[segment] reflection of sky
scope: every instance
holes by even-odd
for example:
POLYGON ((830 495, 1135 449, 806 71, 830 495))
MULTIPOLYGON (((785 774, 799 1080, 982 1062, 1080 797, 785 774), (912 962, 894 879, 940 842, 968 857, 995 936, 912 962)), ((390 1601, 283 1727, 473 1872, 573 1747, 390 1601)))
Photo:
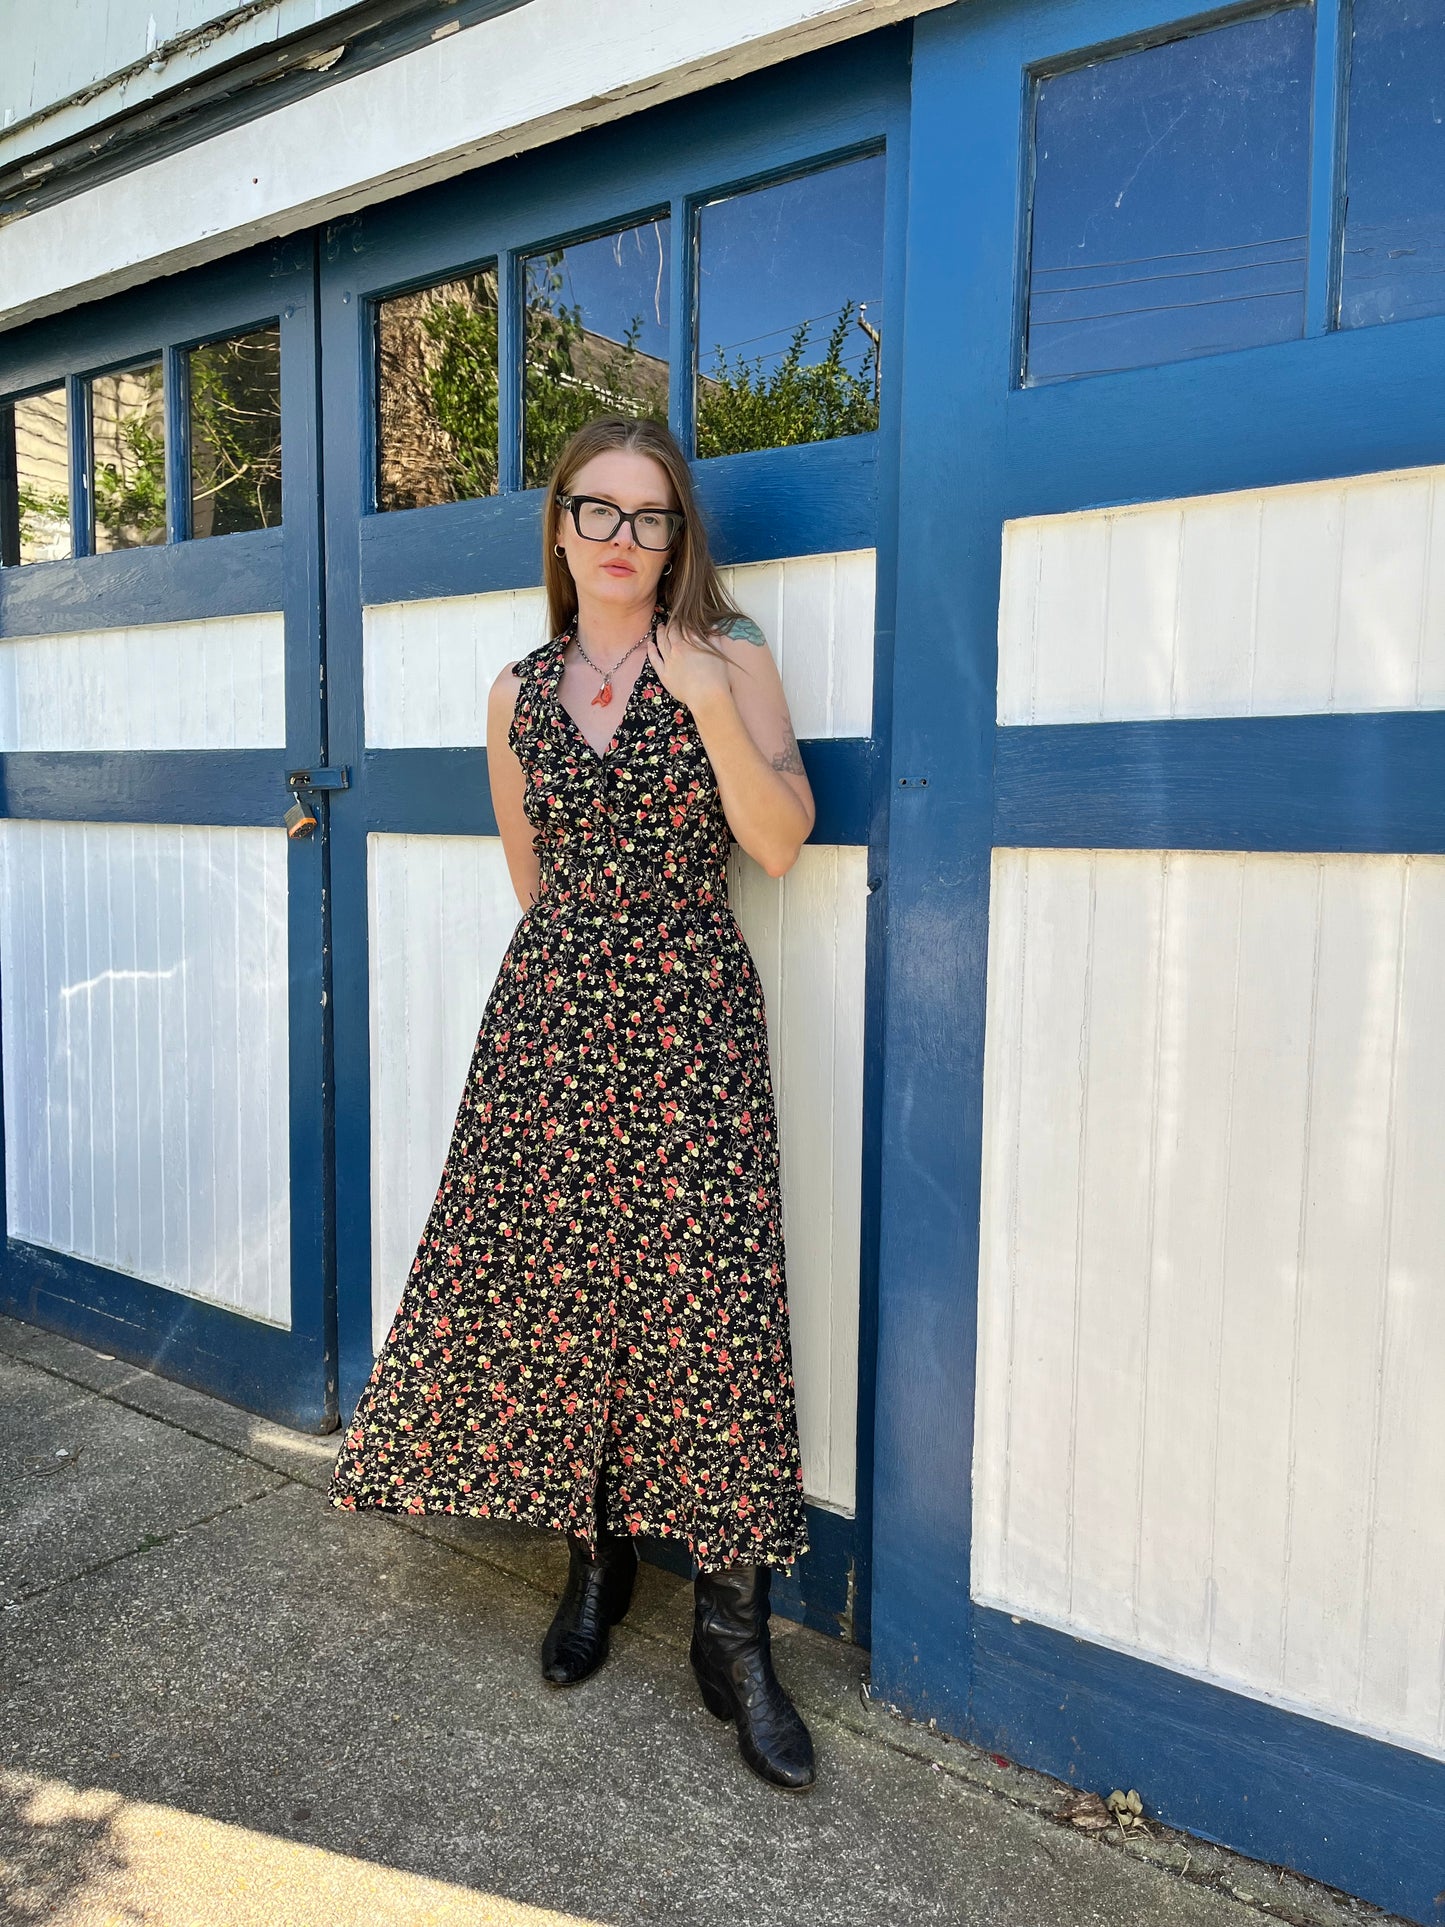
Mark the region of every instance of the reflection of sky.
POLYGON ((1342 319, 1347 326, 1445 311, 1445 14, 1438 0, 1358 0, 1354 9, 1348 117, 1348 203, 1342 294, 1342 319))
MULTIPOLYGON (((884 160, 880 155, 822 170, 802 178, 730 197, 705 207, 700 214, 699 341, 701 371, 710 372, 719 342, 728 354, 775 365, 800 321, 811 320, 805 359, 821 359, 830 329, 844 301, 868 302, 868 321, 881 329, 884 160)), ((665 218, 567 247, 561 265, 563 280, 555 299, 582 306, 584 326, 619 341, 633 316, 643 316, 639 344, 643 352, 667 359, 669 221, 665 218)), ((856 322, 845 341, 844 360, 856 369, 869 347, 856 322)), ((537 286, 545 268, 529 263, 529 284, 537 286)))
MULTIPOLYGON (((799 179, 737 195, 703 208, 700 220, 698 338, 700 371, 711 372, 719 345, 734 363, 739 352, 750 362, 761 356, 765 369, 777 364, 799 322, 811 320, 804 359, 821 360, 831 328, 845 301, 868 302, 867 320, 881 331, 884 160, 877 156, 824 169, 799 179)), ((844 362, 856 369, 870 346, 855 320, 844 343, 844 362)))
POLYGON ((1314 9, 1297 6, 1049 77, 1040 86, 1037 115, 1029 325, 1029 373, 1033 379, 1150 363, 1297 336, 1302 327, 1314 9))
MULTIPOLYGON (((643 318, 637 346, 645 353, 666 361, 668 354, 669 255, 669 220, 665 218, 566 247, 560 267, 562 281, 553 301, 582 307, 583 327, 620 342, 635 316, 643 318)), ((546 274, 545 262, 536 258, 528 267, 529 288, 541 284, 546 274)))

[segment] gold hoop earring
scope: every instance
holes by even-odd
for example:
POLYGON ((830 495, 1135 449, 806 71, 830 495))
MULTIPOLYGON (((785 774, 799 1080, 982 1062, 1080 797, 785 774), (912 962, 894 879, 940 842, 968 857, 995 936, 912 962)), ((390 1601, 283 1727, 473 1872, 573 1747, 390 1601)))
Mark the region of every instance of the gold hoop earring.
POLYGON ((671 573, 673 568, 673 564, 670 560, 665 566, 661 573, 665 576, 671 573))
POLYGON ((565 551, 563 546, 559 543, 555 543, 553 547, 554 556, 561 558, 565 558, 565 551))

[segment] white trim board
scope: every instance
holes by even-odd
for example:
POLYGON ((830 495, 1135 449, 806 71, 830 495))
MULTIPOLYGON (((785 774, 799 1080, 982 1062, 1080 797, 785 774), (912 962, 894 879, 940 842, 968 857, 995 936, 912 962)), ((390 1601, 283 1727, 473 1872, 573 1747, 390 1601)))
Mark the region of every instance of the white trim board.
MULTIPOLYGON (((101 9, 91 0, 48 0, 45 9, 0 6, 0 122, 0 165, 10 166, 207 76, 223 65, 352 11, 359 0, 252 0, 250 7, 231 0, 111 0, 101 9)), ((345 22, 338 22, 338 37, 344 36, 345 22)))
POLYGON ((447 34, 430 45, 60 203, 16 220, 0 231, 0 327, 10 327, 211 260, 481 166, 942 5, 950 0, 735 0, 725 9, 693 0, 634 0, 621 33, 617 13, 587 0, 531 0, 514 11, 447 34))

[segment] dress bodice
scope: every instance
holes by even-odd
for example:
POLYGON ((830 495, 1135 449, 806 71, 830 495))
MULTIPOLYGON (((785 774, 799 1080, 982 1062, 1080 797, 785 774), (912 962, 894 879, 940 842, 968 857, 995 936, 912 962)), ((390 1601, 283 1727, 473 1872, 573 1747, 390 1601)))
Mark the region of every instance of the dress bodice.
POLYGON ((524 804, 541 864, 541 898, 573 892, 626 899, 634 909, 653 902, 726 902, 726 868, 731 836, 711 764, 689 709, 669 692, 646 654, 609 746, 599 753, 586 739, 559 699, 568 637, 565 631, 518 661, 515 668, 520 684, 509 740, 527 779, 524 804))

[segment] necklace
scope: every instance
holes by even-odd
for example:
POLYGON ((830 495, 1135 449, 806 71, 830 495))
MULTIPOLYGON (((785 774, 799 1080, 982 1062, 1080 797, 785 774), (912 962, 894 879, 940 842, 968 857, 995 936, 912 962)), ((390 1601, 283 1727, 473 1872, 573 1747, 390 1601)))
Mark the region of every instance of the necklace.
POLYGON ((612 677, 621 666, 636 650, 645 646, 654 636, 661 611, 655 611, 651 621, 648 631, 607 670, 603 671, 588 655, 580 639, 580 625, 574 621, 572 638, 583 661, 602 678, 601 686, 588 705, 607 707, 613 699, 612 677))

